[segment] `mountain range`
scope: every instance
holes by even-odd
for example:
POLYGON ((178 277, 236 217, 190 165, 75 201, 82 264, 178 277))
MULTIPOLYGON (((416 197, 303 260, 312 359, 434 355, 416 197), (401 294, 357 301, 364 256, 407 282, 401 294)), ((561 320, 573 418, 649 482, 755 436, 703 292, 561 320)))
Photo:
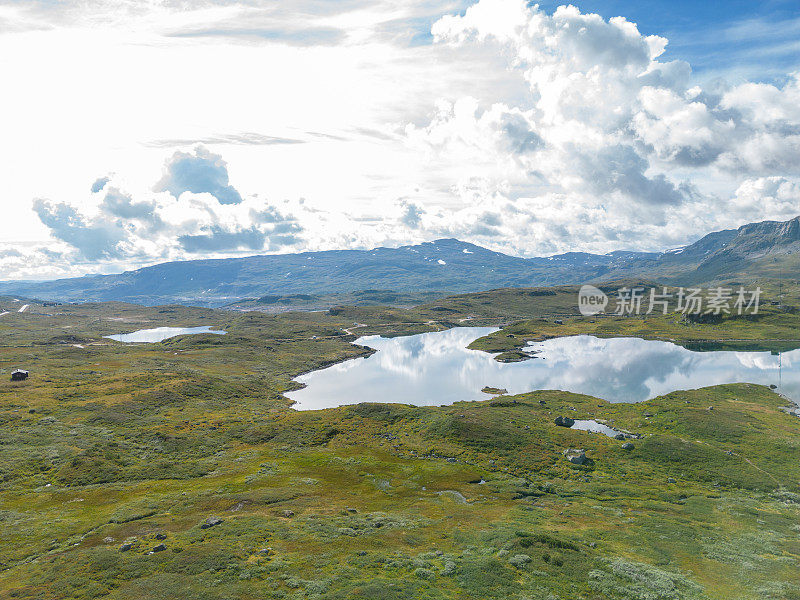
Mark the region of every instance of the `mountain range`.
POLYGON ((461 293, 501 287, 527 287, 597 282, 630 278, 645 278, 675 285, 710 283, 729 280, 796 276, 800 270, 800 216, 785 222, 767 221, 745 225, 736 230, 713 232, 684 248, 658 253, 619 251, 603 254, 573 252, 546 257, 523 258, 511 256, 455 239, 441 239, 416 245, 368 250, 341 250, 169 262, 112 275, 95 275, 49 281, 1 281, 0 294, 65 302, 118 300, 150 305, 169 303, 220 306, 248 298, 278 298, 291 295, 344 294, 367 290, 389 290, 395 293, 461 293))

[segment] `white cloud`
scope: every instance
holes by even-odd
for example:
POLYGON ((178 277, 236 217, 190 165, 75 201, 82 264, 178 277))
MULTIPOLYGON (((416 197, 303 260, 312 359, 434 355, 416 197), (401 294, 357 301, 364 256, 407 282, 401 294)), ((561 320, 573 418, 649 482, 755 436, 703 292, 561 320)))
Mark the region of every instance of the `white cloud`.
POLYGON ((167 191, 177 200, 183 192, 202 193, 207 193, 213 196, 222 204, 238 204, 242 202, 242 198, 237 189, 230 185, 227 164, 220 155, 213 153, 201 145, 196 147, 192 153, 188 153, 177 151, 165 165, 163 177, 154 187, 155 192, 167 191))
MULTIPOLYGON (((80 265, 93 262, 117 265, 191 257, 200 254, 207 256, 224 256, 232 253, 272 251, 295 247, 301 243, 303 229, 288 207, 280 208, 255 196, 243 198, 229 185, 225 163, 220 156, 211 153, 199 145, 192 154, 177 153, 166 161, 164 177, 146 199, 135 200, 132 195, 119 189, 111 178, 103 178, 102 197, 87 198, 81 205, 37 199, 34 203, 35 213, 57 241, 61 260, 80 265)), ((5 256, 9 263, 17 264, 19 256, 12 253, 5 256)))
POLYGON ((737 189, 730 206, 737 216, 746 215, 752 211, 754 206, 758 207, 765 219, 774 220, 787 220, 796 216, 800 210, 800 183, 783 177, 773 176, 745 180, 737 189))
POLYGON ((0 38, 0 53, 17 58, 4 66, 4 143, 0 148, 4 218, 0 223, 0 278, 70 274, 194 256, 411 243, 442 236, 464 238, 496 249, 530 255, 570 250, 656 249, 679 245, 710 230, 762 219, 794 216, 800 172, 800 78, 790 75, 784 83, 698 84, 686 62, 663 60, 666 38, 643 35, 625 18, 604 19, 567 5, 549 14, 520 0, 481 0, 464 11, 460 0, 297 2, 287 3, 122 1, 5 4, 0 0, 0 21, 13 24, 0 38))
MULTIPOLYGON (((668 40, 640 34, 635 25, 620 17, 607 20, 569 6, 548 14, 519 0, 482 0, 459 16, 446 16, 432 26, 437 42, 462 49, 469 58, 479 51, 506 57, 508 76, 526 81, 529 93, 521 98, 499 96, 448 98, 427 125, 406 128, 410 145, 426 149, 437 173, 447 172, 448 190, 466 205, 497 204, 502 223, 460 228, 498 246, 535 252, 575 249, 610 250, 622 246, 659 250, 665 242, 681 243, 712 228, 731 225, 731 213, 740 222, 793 212, 790 203, 778 200, 765 187, 751 186, 749 196, 735 182, 762 175, 797 176, 800 163, 800 102, 797 78, 791 78, 782 88, 767 84, 713 85, 706 90, 694 84, 687 63, 659 61, 668 40), (499 125, 513 116, 514 128, 499 125), (759 202, 754 193, 766 194, 759 202)), ((470 209, 464 207, 450 216, 453 223, 469 222, 470 209)), ((431 187, 438 188, 440 178, 430 179, 431 187)))

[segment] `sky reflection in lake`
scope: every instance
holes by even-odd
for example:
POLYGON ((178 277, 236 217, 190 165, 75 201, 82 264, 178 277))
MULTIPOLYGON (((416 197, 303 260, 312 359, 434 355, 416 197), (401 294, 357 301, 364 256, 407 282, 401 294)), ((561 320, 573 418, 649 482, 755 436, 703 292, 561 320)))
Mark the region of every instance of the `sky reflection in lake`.
POLYGON ((296 378, 307 387, 287 394, 297 409, 315 409, 365 402, 394 402, 421 405, 444 405, 459 401, 481 400, 491 397, 479 391, 485 386, 507 389, 511 394, 544 389, 555 389, 591 395, 613 402, 639 402, 676 390, 692 389, 724 383, 741 382, 779 385, 781 392, 797 401, 800 397, 800 350, 783 353, 781 373, 779 377, 779 357, 768 352, 717 351, 697 352, 666 342, 627 338, 602 339, 584 335, 551 339, 528 347, 541 352, 534 359, 519 363, 504 364, 493 360, 493 355, 465 348, 475 339, 497 329, 482 327, 467 327, 397 338, 363 337, 355 342, 378 350, 370 357, 351 360, 296 378))
POLYGON ((163 327, 140 330, 126 334, 117 334, 104 337, 117 341, 127 343, 156 343, 175 336, 206 333, 223 335, 227 332, 220 330, 211 330, 211 326, 202 326, 198 327, 163 327))

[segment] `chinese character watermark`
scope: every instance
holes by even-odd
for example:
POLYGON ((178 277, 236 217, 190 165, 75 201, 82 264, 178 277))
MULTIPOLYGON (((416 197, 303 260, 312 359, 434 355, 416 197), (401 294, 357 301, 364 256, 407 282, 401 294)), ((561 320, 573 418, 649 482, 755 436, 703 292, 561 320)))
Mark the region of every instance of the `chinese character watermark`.
MULTIPOLYGON (((659 314, 665 315, 672 311, 686 315, 731 315, 758 314, 762 291, 760 286, 751 291, 741 287, 737 290, 720 286, 704 290, 696 287, 685 287, 671 288, 665 286, 660 288, 624 287, 616 291, 616 308, 611 314, 618 316, 629 316, 659 314)), ((608 295, 601 290, 591 285, 583 285, 579 291, 578 306, 582 316, 592 316, 603 313, 610 302, 608 295)))

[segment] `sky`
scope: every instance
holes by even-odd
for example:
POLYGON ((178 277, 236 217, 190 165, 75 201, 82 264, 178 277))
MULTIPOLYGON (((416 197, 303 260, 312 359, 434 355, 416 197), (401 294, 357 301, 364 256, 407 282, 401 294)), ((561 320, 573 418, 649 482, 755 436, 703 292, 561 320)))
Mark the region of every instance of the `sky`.
POLYGON ((663 250, 686 245, 708 232, 762 220, 785 220, 800 214, 800 4, 795 0, 705 2, 592 0, 570 4, 508 0, 297 0, 281 3, 252 0, 0 0, 0 279, 38 279, 122 271, 169 260, 399 245, 452 236, 517 256, 542 256, 568 251, 663 250))

